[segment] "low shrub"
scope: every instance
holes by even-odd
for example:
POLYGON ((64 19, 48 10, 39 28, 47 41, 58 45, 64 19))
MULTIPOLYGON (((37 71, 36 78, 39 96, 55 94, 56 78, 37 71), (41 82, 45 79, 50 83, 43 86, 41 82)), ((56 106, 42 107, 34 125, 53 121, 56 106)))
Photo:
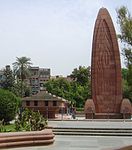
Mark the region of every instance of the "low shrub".
POLYGON ((37 112, 33 112, 33 111, 29 109, 25 109, 22 113, 23 114, 19 114, 19 115, 15 122, 15 127, 16 131, 34 131, 43 130, 47 124, 47 120, 41 115, 39 111, 37 112))

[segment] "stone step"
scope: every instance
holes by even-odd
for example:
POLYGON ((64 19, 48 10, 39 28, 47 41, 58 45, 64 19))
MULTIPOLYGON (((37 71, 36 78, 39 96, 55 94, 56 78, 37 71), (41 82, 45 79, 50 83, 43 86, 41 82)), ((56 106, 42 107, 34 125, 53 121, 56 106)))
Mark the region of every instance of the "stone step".
POLYGON ((85 133, 83 132, 88 133, 132 133, 132 130, 100 130, 102 129, 98 130, 92 130, 88 129, 90 130, 86 129, 88 130, 76 129, 53 129, 53 132, 74 132, 85 133))
POLYGON ((53 133, 56 135, 77 135, 84 136, 82 135, 87 136, 93 136, 91 135, 96 136, 132 136, 132 128, 79 128, 75 127, 77 128, 73 127, 71 128, 69 127, 54 127, 53 129, 53 133))
POLYGON ((39 146, 37 145, 44 145, 42 146, 52 144, 54 141, 54 139, 50 139, 48 140, 42 140, 28 141, 22 141, 14 142, 0 143, 0 149, 5 148, 13 148, 20 147, 33 146, 37 146, 35 145, 39 146))
POLYGON ((89 132, 91 133, 85 132, 54 132, 55 135, 67 135, 71 136, 69 135, 73 136, 71 135, 85 136, 132 136, 132 133, 101 133, 97 132, 99 133, 95 133, 89 132))
MULTIPOLYGON (((95 130, 93 131, 98 130, 103 130, 101 131, 106 130, 108 131, 111 130, 109 131, 114 130, 119 131, 117 130, 121 131, 120 130, 128 131, 132 131, 132 128, 93 128, 79 127, 54 127, 51 129, 55 130, 53 129, 57 130, 58 129, 65 130, 63 129, 68 130, 68 129, 71 130, 84 130, 82 131, 89 130, 95 130)), ((50 127, 49 126, 49 128, 50 128, 50 127)))

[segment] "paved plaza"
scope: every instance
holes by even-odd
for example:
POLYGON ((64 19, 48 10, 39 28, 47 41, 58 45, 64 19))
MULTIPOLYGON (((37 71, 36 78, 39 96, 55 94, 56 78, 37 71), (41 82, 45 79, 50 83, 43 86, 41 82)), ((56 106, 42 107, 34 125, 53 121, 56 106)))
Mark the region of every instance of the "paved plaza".
POLYGON ((86 136, 67 136, 57 135, 56 137, 55 135, 55 140, 54 144, 47 146, 37 146, 33 147, 19 148, 14 148, 14 150, 26 150, 24 149, 31 150, 114 150, 121 147, 125 146, 132 145, 132 138, 130 137, 104 137, 86 136))
MULTIPOLYGON (((14 148, 14 150, 26 150, 24 149, 31 150, 114 150, 118 148, 130 145, 132 145, 132 137, 130 136, 120 136, 122 137, 116 136, 76 136, 60 135, 56 135, 54 144, 46 146, 41 146, 18 148, 14 148)), ((88 128, 132 128, 132 122, 126 122, 120 121, 116 122, 110 121, 49 121, 49 126, 58 127, 67 127, 88 128)))

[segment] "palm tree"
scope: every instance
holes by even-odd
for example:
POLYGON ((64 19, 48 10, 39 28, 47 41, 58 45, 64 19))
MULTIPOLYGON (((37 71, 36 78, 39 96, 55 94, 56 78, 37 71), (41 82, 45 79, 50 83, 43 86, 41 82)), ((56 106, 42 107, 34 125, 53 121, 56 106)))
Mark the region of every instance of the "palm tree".
POLYGON ((17 77, 19 80, 20 82, 21 80, 21 98, 23 94, 22 95, 23 91, 23 85, 24 81, 29 75, 29 68, 32 63, 30 61, 32 60, 30 58, 24 57, 19 57, 21 58, 16 57, 16 62, 13 63, 14 72, 17 77))

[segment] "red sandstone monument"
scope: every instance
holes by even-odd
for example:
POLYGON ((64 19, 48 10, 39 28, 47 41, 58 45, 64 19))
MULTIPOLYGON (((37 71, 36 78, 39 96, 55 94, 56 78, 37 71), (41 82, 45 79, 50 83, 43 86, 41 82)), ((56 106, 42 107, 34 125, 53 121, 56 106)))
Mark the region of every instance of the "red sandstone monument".
POLYGON ((123 100, 122 93, 122 83, 121 70, 120 57, 118 44, 116 34, 112 20, 109 13, 106 8, 101 8, 99 11, 96 21, 94 29, 92 48, 92 64, 91 68, 92 84, 92 99, 86 101, 85 106, 85 110, 86 118, 98 118, 96 119, 105 118, 103 119, 110 118, 130 118, 131 112, 131 103, 126 99, 123 100))

